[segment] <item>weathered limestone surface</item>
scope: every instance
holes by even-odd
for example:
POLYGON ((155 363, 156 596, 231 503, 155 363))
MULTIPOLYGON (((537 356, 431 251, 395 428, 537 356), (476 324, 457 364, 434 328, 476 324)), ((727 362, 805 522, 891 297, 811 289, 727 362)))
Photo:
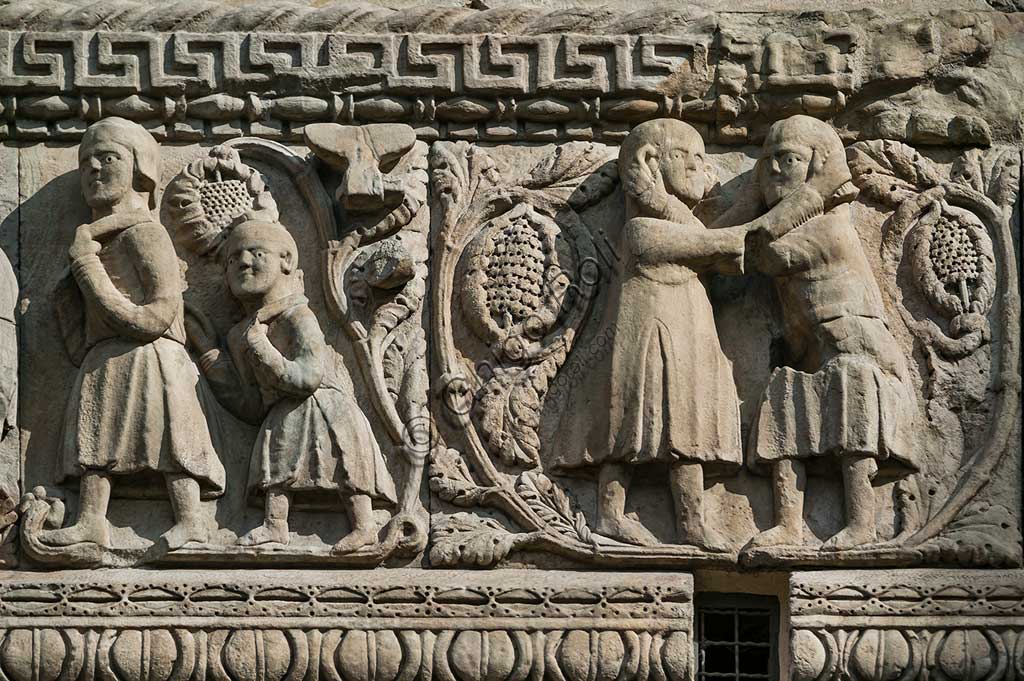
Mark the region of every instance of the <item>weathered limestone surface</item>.
POLYGON ((582 2, 367 3, 45 2, 0 2, 0 568, 0 679, 687 680, 705 669, 699 611, 711 590, 775 594, 780 679, 1024 679, 1024 555, 1021 542, 1020 279, 1024 18, 1013 2, 853 3, 715 0, 696 6, 582 2))

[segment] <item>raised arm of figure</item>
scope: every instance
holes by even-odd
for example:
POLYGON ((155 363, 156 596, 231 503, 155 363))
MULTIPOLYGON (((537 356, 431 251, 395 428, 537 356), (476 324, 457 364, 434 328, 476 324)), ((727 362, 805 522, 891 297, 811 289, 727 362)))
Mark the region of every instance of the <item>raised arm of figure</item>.
POLYGON ((116 288, 97 253, 88 253, 77 258, 72 263, 72 270, 84 295, 94 300, 103 311, 109 324, 123 335, 146 342, 152 342, 164 334, 173 322, 181 304, 181 285, 177 259, 170 238, 162 227, 155 223, 135 225, 125 236, 125 257, 131 258, 138 275, 143 294, 143 302, 136 304, 116 288))
POLYGON ((313 312, 304 305, 300 310, 293 312, 279 321, 287 324, 292 337, 291 347, 295 355, 290 360, 272 344, 266 333, 266 325, 254 324, 246 334, 246 340, 251 350, 251 356, 256 364, 255 370, 273 381, 276 388, 283 392, 298 396, 309 396, 320 387, 324 377, 327 351, 325 339, 313 312))
POLYGON ((742 259, 746 226, 708 230, 692 219, 695 224, 680 223, 653 218, 632 218, 627 225, 627 240, 634 254, 642 264, 679 263, 698 270, 710 269, 728 274, 738 274, 742 272, 742 259))

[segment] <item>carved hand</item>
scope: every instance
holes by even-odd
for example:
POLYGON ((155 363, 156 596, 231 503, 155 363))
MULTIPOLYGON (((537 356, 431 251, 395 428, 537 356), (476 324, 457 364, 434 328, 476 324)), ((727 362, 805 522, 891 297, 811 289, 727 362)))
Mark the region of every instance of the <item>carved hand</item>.
POLYGON ((98 254, 101 249, 100 243, 94 239, 88 224, 83 224, 77 228, 74 241, 69 249, 69 255, 72 261, 74 261, 88 255, 98 254))
POLYGON ((627 189, 634 197, 638 204, 655 216, 664 216, 670 197, 662 176, 660 172, 649 167, 656 164, 656 159, 652 156, 653 148, 650 153, 644 153, 645 149, 638 154, 639 160, 631 165, 628 171, 627 189))
POLYGON ((218 347, 217 334, 209 318, 196 308, 186 304, 184 320, 186 339, 188 347, 198 354, 203 355, 218 347))
POLYGON ((247 329, 245 333, 246 344, 250 347, 259 347, 268 340, 267 335, 268 327, 257 319, 254 320, 247 329))

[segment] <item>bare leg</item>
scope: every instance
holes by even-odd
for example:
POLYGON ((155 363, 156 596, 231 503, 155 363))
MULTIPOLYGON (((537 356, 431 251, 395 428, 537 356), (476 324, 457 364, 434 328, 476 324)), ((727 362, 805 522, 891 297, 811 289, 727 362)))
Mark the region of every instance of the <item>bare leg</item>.
POLYGON ((658 539, 637 520, 626 517, 625 510, 626 498, 633 471, 631 467, 620 464, 605 464, 599 469, 598 490, 598 520, 596 530, 599 534, 627 543, 644 546, 659 544, 658 539))
POLYGON ((288 544, 289 540, 288 520, 290 504, 290 496, 288 492, 268 489, 266 493, 265 504, 265 519, 262 525, 252 530, 237 540, 237 545, 250 546, 268 543, 288 544))
POLYGON ((798 460, 784 459, 776 462, 773 467, 774 504, 776 525, 756 536, 747 544, 748 548, 781 545, 800 545, 803 539, 803 517, 806 482, 806 472, 804 463, 798 460))
POLYGON ((44 543, 57 546, 66 546, 79 543, 93 543, 105 547, 110 546, 110 528, 106 518, 112 486, 110 476, 104 472, 92 470, 84 473, 80 482, 80 506, 77 522, 70 527, 47 531, 40 534, 40 540, 44 543))
POLYGON ((194 478, 180 474, 167 474, 166 479, 171 506, 176 522, 162 537, 170 549, 176 549, 190 542, 206 543, 209 538, 209 529, 204 520, 201 511, 200 486, 194 478))
POLYGON ((337 555, 349 553, 376 542, 378 529, 373 517, 371 498, 367 495, 361 494, 350 495, 347 501, 347 510, 350 521, 351 529, 349 533, 335 544, 331 552, 337 555))
POLYGON ((874 502, 874 493, 872 481, 878 469, 876 460, 869 456, 849 456, 843 460, 843 471, 847 526, 824 543, 822 549, 831 551, 847 549, 874 542, 877 537, 874 502))
POLYGON ((704 478, 702 464, 694 462, 678 462, 671 465, 669 482, 676 513, 678 538, 681 543, 695 545, 713 551, 720 552, 729 551, 729 542, 716 530, 705 524, 703 499, 704 495, 704 478))

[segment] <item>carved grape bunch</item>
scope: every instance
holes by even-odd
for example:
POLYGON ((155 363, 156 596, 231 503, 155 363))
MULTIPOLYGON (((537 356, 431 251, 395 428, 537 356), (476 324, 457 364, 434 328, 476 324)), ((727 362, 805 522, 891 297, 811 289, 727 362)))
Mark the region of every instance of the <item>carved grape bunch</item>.
POLYGON ((487 279, 484 286, 492 316, 498 319, 511 318, 512 323, 520 323, 540 309, 543 280, 544 245, 536 231, 531 228, 527 220, 521 218, 511 222, 492 238, 493 248, 486 267, 487 279))
POLYGON ((567 302, 565 292, 570 283, 567 271, 576 271, 571 256, 561 254, 558 249, 559 225, 527 204, 521 204, 509 212, 496 218, 484 227, 467 249, 467 268, 464 278, 468 292, 463 299, 463 308, 470 326, 503 359, 518 361, 534 356, 541 348, 535 346, 555 325, 567 302))

